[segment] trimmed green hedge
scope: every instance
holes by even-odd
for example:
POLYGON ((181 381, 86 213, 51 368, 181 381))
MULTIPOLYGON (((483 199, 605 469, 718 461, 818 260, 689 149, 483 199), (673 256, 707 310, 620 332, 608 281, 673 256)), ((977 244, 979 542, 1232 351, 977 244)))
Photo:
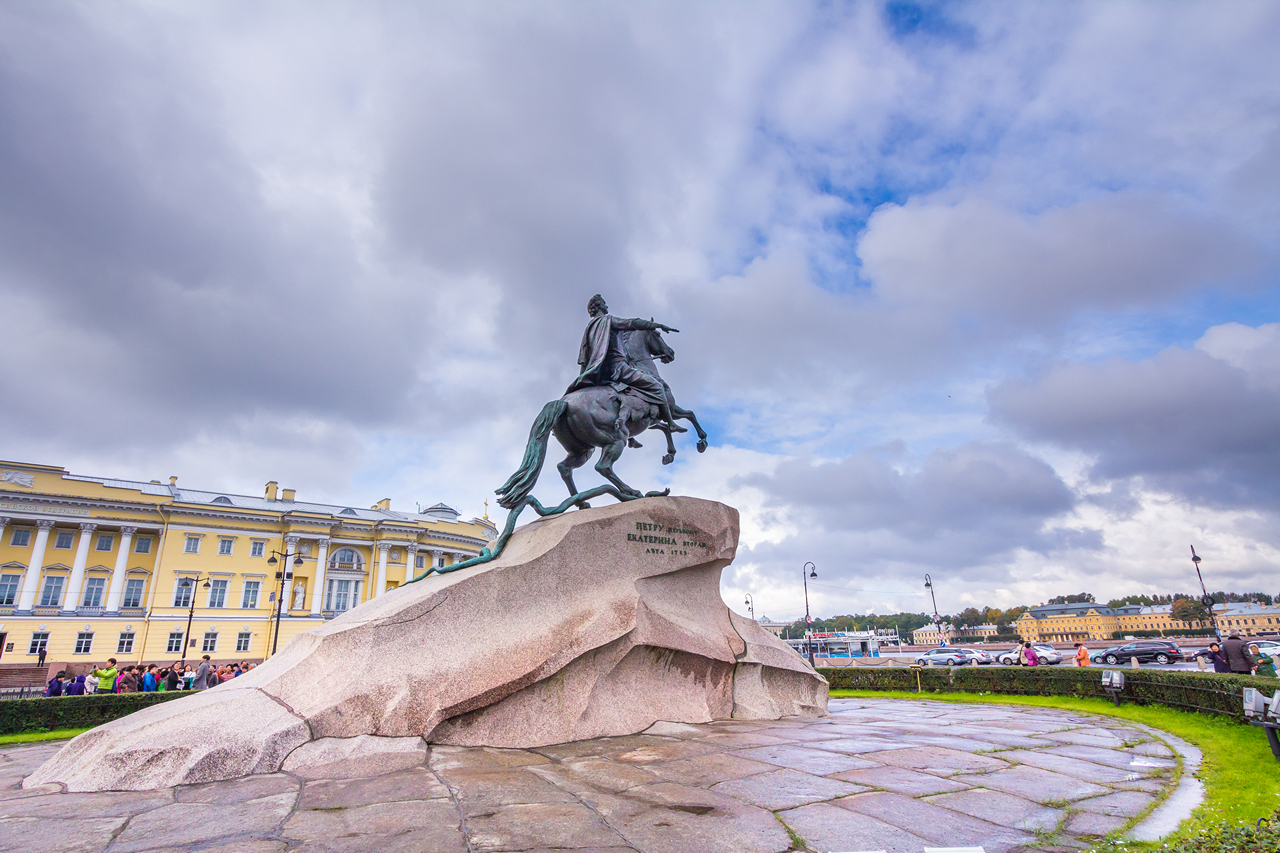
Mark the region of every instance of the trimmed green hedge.
MULTIPOLYGON (((1101 667, 965 667, 882 668, 860 667, 819 669, 833 689, 888 691, 914 691, 917 687, 917 673, 922 692, 960 692, 1023 695, 1109 697, 1101 685, 1101 667)), ((1120 698, 1139 704, 1156 704, 1186 710, 1207 712, 1243 720, 1243 690, 1247 687, 1259 688, 1269 696, 1280 689, 1280 680, 1263 677, 1163 670, 1124 669, 1125 687, 1120 698)))
POLYGON ((193 691, 167 691, 163 692, 121 694, 99 694, 0 701, 0 734, 14 734, 23 732, 92 727, 125 716, 143 708, 187 695, 194 695, 193 691))

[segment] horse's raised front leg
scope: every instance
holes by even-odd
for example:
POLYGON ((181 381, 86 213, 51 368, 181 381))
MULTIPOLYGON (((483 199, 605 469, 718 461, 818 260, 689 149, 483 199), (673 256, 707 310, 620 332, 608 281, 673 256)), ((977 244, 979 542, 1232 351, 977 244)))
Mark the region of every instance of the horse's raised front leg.
POLYGON ((708 436, 699 423, 693 410, 684 409, 673 405, 671 407, 674 418, 683 419, 690 421, 694 427, 699 438, 697 445, 698 452, 704 452, 707 448, 708 444, 707 440, 708 436))
POLYGON ((674 460, 677 451, 673 441, 671 432, 660 427, 655 427, 663 432, 665 436, 667 444, 667 452, 662 459, 662 464, 667 465, 671 464, 674 460))
POLYGON ((598 461, 595 466, 596 470, 624 494, 634 497, 642 497, 643 493, 629 486, 617 476, 613 470, 612 466, 620 457, 626 446, 626 440, 619 440, 603 447, 598 461))
MULTIPOLYGON (((571 496, 579 494, 573 478, 573 471, 586 463, 590 457, 593 449, 589 448, 583 451, 569 453, 564 460, 557 464, 557 468, 568 489, 571 496)), ((575 505, 582 509, 590 508, 590 504, 585 501, 579 501, 575 505)))

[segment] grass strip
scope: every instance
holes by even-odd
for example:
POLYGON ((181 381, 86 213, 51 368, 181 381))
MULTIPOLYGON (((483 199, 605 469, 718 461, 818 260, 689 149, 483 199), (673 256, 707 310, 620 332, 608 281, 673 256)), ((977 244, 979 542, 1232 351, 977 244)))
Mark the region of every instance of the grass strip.
POLYGON ((90 730, 90 726, 83 728, 72 728, 47 731, 24 732, 13 734, 0 735, 0 745, 6 745, 69 739, 90 730))
POLYGON ((1224 717, 1175 710, 1158 706, 1114 705, 1108 701, 1090 698, 953 693, 922 694, 902 691, 831 690, 831 698, 887 698, 940 701, 963 704, 997 704, 1055 708, 1124 719, 1165 731, 1199 747, 1204 757, 1198 776, 1205 786, 1205 800, 1175 834, 1157 842, 1139 842, 1110 839, 1098 847, 1097 851, 1147 851, 1180 849, 1178 841, 1189 839, 1210 827, 1250 825, 1273 814, 1280 797, 1280 764, 1271 754, 1262 730, 1224 717))

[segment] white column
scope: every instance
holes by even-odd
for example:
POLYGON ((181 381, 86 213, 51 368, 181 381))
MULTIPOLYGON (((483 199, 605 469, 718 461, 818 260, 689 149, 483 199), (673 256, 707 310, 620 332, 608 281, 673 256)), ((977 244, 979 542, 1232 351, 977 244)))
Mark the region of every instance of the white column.
POLYGON ((325 538, 319 540, 318 545, 317 567, 312 594, 311 608, 310 612, 313 617, 322 615, 323 604, 325 591, 325 574, 327 566, 327 555, 331 539, 325 538))
POLYGON ((428 552, 430 556, 432 568, 437 567, 439 559, 443 552, 439 549, 430 549, 428 552))
POLYGON ((421 547, 416 543, 410 543, 406 548, 405 575, 403 583, 408 583, 416 576, 417 570, 415 565, 417 553, 421 547))
POLYGON ((0 545, 4 544, 3 543, 3 535, 6 528, 8 524, 10 519, 8 517, 0 516, 0 545))
POLYGON ((276 578, 275 583, 275 593, 281 597, 274 612, 279 613, 282 617, 287 615, 291 604, 293 582, 286 577, 294 570, 293 561, 297 555, 300 536, 294 535, 284 536, 285 558, 280 561, 279 568, 286 576, 282 579, 276 578))
POLYGON ((38 531, 29 564, 25 573, 20 595, 18 610, 30 612, 33 608, 40 576, 49 533, 54 524, 53 520, 37 520, 38 531))
POLYGON ((79 605, 79 598, 85 572, 91 537, 97 526, 95 523, 81 523, 79 540, 62 608, 65 611, 74 611, 79 605))
POLYGON ((378 567, 376 584, 371 592, 371 597, 383 594, 386 590, 388 552, 391 547, 391 542, 379 542, 378 547, 379 554, 378 561, 378 567))
POLYGON ((118 613, 125 580, 129 550, 133 536, 137 531, 137 527, 121 527, 121 535, 105 607, 107 613, 118 613))

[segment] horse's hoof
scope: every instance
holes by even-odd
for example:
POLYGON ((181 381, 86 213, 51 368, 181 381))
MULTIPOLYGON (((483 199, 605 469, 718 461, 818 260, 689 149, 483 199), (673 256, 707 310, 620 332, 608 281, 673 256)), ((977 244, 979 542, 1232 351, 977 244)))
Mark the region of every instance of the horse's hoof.
POLYGON ((667 465, 672 464, 674 460, 675 456, 674 454, 665 454, 662 459, 662 464, 667 465))
POLYGON ((705 452, 708 446, 708 442, 704 439, 699 441, 696 446, 696 448, 699 453, 705 452))

